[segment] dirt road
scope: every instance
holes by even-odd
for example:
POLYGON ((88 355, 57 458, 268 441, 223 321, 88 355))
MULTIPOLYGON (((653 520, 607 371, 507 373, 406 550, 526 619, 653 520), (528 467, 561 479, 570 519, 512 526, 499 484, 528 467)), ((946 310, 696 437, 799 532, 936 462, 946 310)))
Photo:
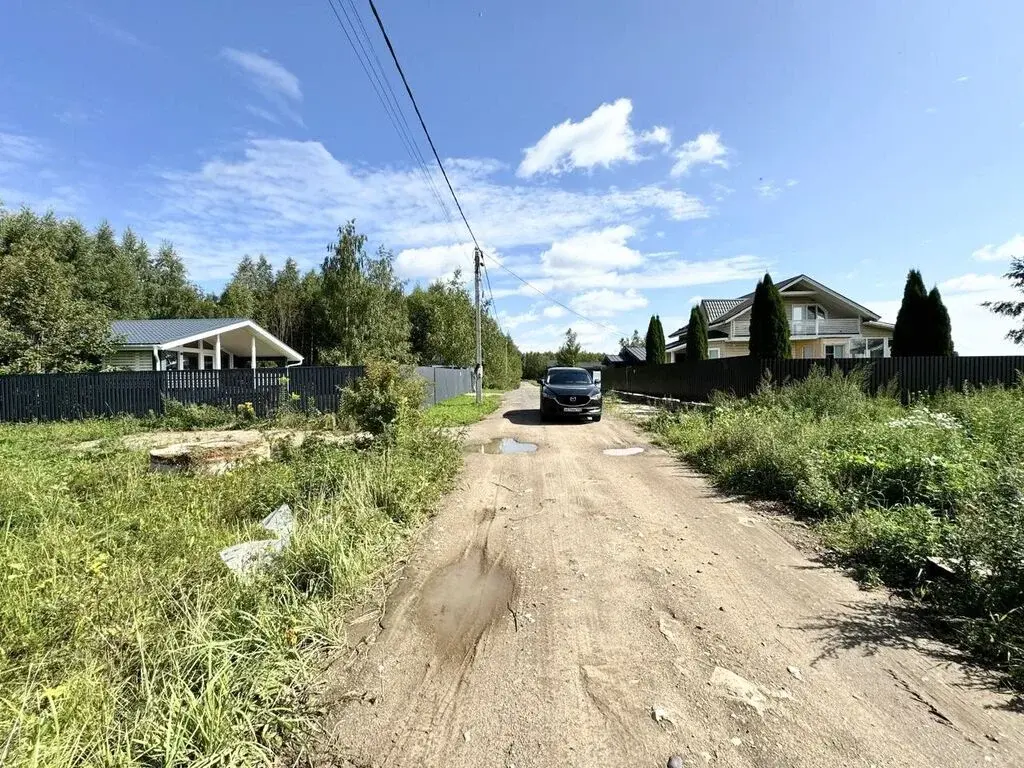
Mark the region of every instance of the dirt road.
POLYGON ((701 478, 648 444, 628 422, 608 415, 600 424, 539 424, 536 413, 537 388, 528 386, 506 397, 502 410, 469 430, 471 445, 506 436, 538 444, 536 454, 469 454, 459 486, 426 531, 387 606, 380 630, 349 667, 332 672, 332 711, 323 765, 534 768, 663 766, 673 753, 698 766, 1024 766, 1023 717, 1008 710, 1008 700, 966 673, 940 644, 927 643, 884 593, 862 592, 852 580, 807 558, 780 531, 781 523, 715 493, 701 478), (603 450, 640 446, 644 453, 614 457, 603 450))

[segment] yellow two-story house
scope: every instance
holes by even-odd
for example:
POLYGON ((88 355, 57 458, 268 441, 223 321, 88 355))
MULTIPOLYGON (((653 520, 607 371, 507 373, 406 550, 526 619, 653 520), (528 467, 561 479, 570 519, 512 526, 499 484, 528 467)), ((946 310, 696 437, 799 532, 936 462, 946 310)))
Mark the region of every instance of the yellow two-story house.
MULTIPOLYGON (((802 274, 777 283, 789 320, 792 358, 858 358, 889 357, 893 325, 882 321, 878 314, 805 275, 802 274)), ((737 298, 702 300, 700 306, 707 319, 709 359, 749 355, 750 314, 753 297, 751 293, 737 298)), ((685 358, 687 325, 668 335, 670 342, 666 348, 667 358, 671 363, 685 358)))

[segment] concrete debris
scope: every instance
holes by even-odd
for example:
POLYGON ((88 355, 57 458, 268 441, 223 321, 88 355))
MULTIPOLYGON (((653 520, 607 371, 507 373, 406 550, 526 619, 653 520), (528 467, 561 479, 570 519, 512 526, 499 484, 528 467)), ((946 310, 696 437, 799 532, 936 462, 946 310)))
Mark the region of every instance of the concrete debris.
POLYGON ((797 680, 803 680, 802 674, 800 668, 795 666, 788 666, 787 669, 790 674, 797 680))
POLYGON ((253 571, 266 567, 272 561, 273 557, 283 549, 283 542, 279 539, 270 539, 245 542, 226 548, 220 552, 221 559, 230 570, 241 576, 250 575, 253 571))
POLYGON ((678 755, 674 755, 669 758, 667 764, 667 768, 684 768, 684 762, 682 757, 678 755))
POLYGON ((282 504, 261 521, 262 526, 276 535, 286 546, 290 541, 291 536, 294 532, 296 523, 295 516, 288 504, 282 504))
POLYGON ((240 576, 247 576, 256 570, 266 568, 277 554, 281 552, 290 542, 296 523, 294 514, 287 504, 282 504, 260 522, 263 527, 275 534, 276 538, 244 542, 227 548, 220 552, 221 559, 230 570, 240 576))

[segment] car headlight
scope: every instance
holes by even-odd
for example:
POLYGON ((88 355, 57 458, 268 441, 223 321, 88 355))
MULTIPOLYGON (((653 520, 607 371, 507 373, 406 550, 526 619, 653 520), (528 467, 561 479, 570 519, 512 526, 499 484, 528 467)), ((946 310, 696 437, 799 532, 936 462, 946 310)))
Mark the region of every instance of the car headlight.
POLYGON ((591 400, 600 400, 602 397, 602 393, 599 389, 597 391, 590 395, 591 400))
POLYGON ((542 390, 542 398, 553 399, 555 395, 547 388, 545 386, 542 390))

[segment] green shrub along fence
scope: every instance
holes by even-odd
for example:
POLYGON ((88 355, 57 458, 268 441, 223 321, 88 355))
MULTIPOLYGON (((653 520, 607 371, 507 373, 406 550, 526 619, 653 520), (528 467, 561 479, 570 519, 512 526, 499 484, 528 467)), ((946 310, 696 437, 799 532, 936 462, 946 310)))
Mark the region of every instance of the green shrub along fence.
POLYGON ((934 393, 944 389, 960 389, 965 384, 976 386, 994 384, 1013 385, 1024 370, 1024 356, 991 356, 987 357, 925 357, 822 360, 818 359, 762 360, 749 357, 740 357, 659 365, 603 369, 602 386, 605 391, 627 392, 692 401, 707 401, 714 392, 723 392, 742 397, 755 393, 766 374, 775 384, 805 379, 816 365, 830 372, 837 369, 847 373, 858 368, 866 368, 868 389, 873 393, 893 385, 906 403, 914 392, 934 393))

